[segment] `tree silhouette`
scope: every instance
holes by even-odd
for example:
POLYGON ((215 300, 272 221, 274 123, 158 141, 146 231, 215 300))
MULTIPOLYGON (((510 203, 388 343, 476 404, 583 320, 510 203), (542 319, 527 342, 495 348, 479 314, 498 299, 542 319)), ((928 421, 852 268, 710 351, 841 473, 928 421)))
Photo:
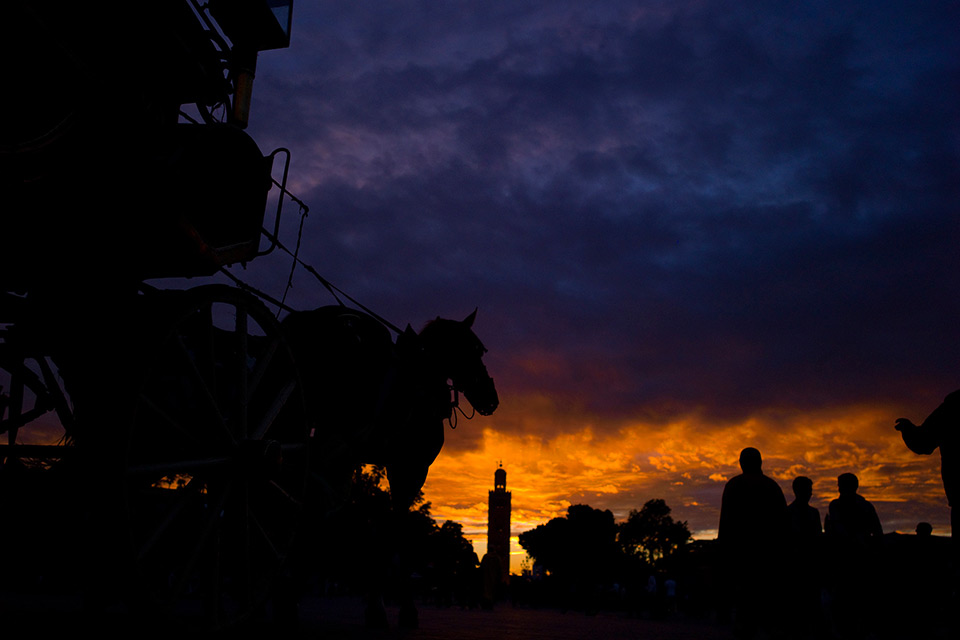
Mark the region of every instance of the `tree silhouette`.
POLYGON ((431 534, 431 553, 435 565, 452 575, 465 574, 479 566, 479 560, 471 542, 464 537, 462 525, 453 521, 447 520, 431 534))
MULTIPOLYGON (((454 599, 466 605, 474 595, 478 559, 471 542, 464 537, 461 524, 448 520, 440 526, 430 514, 431 504, 425 501, 421 492, 408 511, 398 513, 391 511, 391 502, 385 469, 379 466, 365 465, 354 470, 348 490, 348 498, 342 506, 313 527, 313 537, 306 546, 309 553, 305 558, 327 583, 336 585, 341 592, 363 593, 370 576, 382 573, 385 563, 403 562, 399 574, 414 573, 420 577, 417 584, 409 586, 436 595, 438 602, 452 604, 454 599), (382 550, 388 548, 403 551, 402 558, 384 556, 382 550)), ((408 588, 405 584, 392 582, 392 578, 385 585, 385 597, 392 598, 398 595, 397 590, 408 588)))
POLYGON ((373 569, 373 564, 377 562, 374 551, 384 545, 384 532, 390 529, 390 496, 385 484, 385 471, 383 467, 363 466, 355 468, 345 489, 346 499, 336 508, 326 512, 321 509, 310 510, 309 514, 312 518, 306 536, 302 537, 303 550, 306 560, 324 579, 346 590, 360 590, 364 585, 364 579, 373 569))
POLYGON ((426 565, 420 570, 429 580, 429 584, 434 590, 438 604, 449 605, 456 601, 463 605, 473 605, 478 597, 476 592, 477 588, 479 560, 471 542, 464 537, 461 524, 448 520, 434 530, 429 538, 429 551, 426 565))
POLYGON ((616 543, 617 526, 611 511, 595 509, 586 505, 573 505, 568 508, 567 515, 552 519, 546 524, 520 534, 519 539, 520 544, 534 560, 550 572, 568 578, 599 574, 606 571, 616 561, 618 554, 616 543))
POLYGON ((528 531, 520 533, 518 539, 519 543, 529 556, 546 571, 552 574, 562 573, 565 562, 566 545, 570 537, 568 521, 564 516, 552 519, 546 523, 528 531))
POLYGON ((640 558, 652 566, 690 541, 691 533, 685 521, 675 521, 670 514, 671 510, 663 499, 650 499, 639 511, 631 510, 627 520, 619 525, 618 538, 621 547, 626 554, 640 558))
POLYGON ((611 511, 594 509, 586 505, 573 505, 568 508, 566 516, 556 518, 529 531, 520 534, 519 542, 529 555, 549 573, 548 577, 563 607, 583 607, 589 612, 597 611, 602 593, 616 581, 618 573, 622 570, 624 557, 617 544, 617 526, 611 511))

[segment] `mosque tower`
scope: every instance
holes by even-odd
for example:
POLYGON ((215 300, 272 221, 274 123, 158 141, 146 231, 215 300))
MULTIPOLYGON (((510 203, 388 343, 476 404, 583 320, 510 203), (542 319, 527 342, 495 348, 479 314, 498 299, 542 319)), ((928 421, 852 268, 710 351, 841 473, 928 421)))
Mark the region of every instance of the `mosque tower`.
POLYGON ((509 579, 510 543, 511 493, 506 490, 506 472, 500 463, 495 473, 495 489, 489 492, 487 552, 497 557, 501 565, 502 581, 506 583, 509 579))

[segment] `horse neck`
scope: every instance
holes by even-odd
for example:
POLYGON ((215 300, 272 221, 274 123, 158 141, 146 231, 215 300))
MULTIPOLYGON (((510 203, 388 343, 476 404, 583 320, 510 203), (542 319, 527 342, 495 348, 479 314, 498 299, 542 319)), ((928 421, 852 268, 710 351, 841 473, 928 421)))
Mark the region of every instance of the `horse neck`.
POLYGON ((446 381, 452 377, 453 369, 446 344, 441 340, 427 336, 426 339, 421 338, 421 346, 419 362, 417 364, 420 375, 424 382, 432 384, 446 384, 446 381))

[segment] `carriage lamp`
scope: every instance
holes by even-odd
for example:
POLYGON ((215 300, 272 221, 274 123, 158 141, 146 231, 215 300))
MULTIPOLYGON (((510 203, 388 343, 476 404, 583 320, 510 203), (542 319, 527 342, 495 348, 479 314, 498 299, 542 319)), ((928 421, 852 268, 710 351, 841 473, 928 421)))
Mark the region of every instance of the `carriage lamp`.
POLYGON ((235 44, 258 51, 289 47, 292 18, 292 8, 293 0, 210 0, 209 5, 211 14, 223 30, 224 34, 235 44))
POLYGON ((256 69, 257 52, 266 50, 285 48, 290 44, 293 0, 210 0, 209 7, 211 14, 233 45, 231 56, 231 70, 235 80, 234 102, 231 116, 233 123, 245 128, 248 123, 253 81, 256 69))
POLYGON ((235 47, 232 55, 231 68, 235 81, 234 101, 231 113, 231 121, 242 128, 246 128, 249 120, 250 107, 252 96, 252 91, 256 68, 257 51, 245 48, 235 47))

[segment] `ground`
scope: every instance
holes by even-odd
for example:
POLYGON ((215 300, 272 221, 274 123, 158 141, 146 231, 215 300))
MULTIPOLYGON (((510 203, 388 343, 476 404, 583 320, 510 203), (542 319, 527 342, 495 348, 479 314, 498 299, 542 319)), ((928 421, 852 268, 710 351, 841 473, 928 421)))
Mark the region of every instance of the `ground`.
MULTIPOLYGON (((595 615, 546 609, 515 608, 506 603, 489 610, 421 606, 420 625, 417 630, 399 630, 396 624, 398 613, 396 608, 388 607, 392 628, 382 631, 369 630, 364 624, 360 600, 350 597, 321 598, 309 596, 301 602, 298 613, 300 623, 294 628, 278 629, 271 620, 252 621, 241 628, 218 633, 215 637, 317 638, 332 640, 580 640, 587 638, 614 640, 643 637, 647 640, 731 640, 730 630, 723 625, 675 620, 659 621, 628 617, 622 614, 602 613, 595 615)), ((182 640, 190 634, 179 631, 168 634, 159 622, 116 611, 86 613, 77 598, 27 598, 7 595, 0 598, 0 616, 8 630, 77 634, 91 632, 102 636, 113 631, 149 633, 150 637, 175 636, 182 640)))

